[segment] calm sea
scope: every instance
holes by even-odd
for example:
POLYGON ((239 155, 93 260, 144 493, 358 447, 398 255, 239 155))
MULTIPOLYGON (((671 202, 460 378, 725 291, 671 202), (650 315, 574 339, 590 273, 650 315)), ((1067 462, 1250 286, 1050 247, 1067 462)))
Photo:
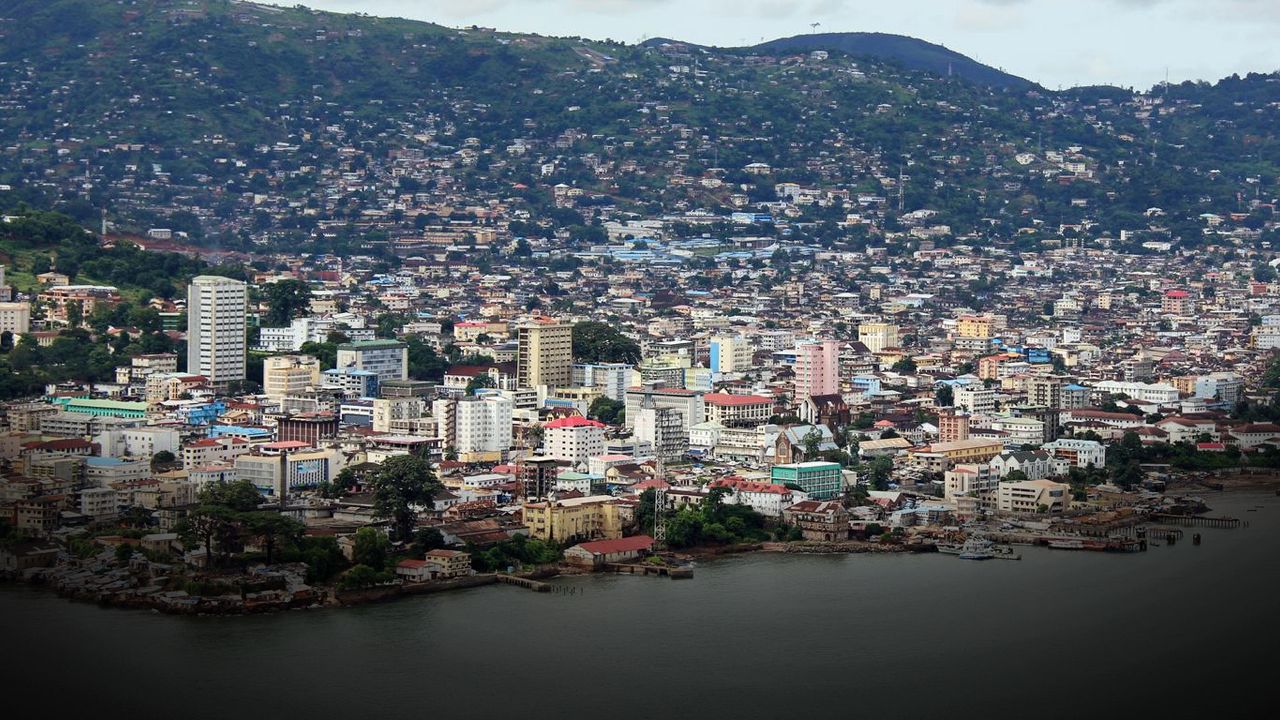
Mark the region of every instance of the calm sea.
POLYGON ((1280 499, 1272 495, 1210 495, 1215 514, 1231 514, 1251 523, 1240 530, 1203 529, 1204 544, 1193 547, 1190 528, 1182 542, 1142 554, 1114 555, 1022 548, 1023 561, 966 562, 950 556, 748 556, 701 564, 693 581, 603 575, 559 581, 576 594, 539 594, 501 585, 347 610, 304 611, 243 618, 189 618, 98 608, 11 586, 0 588, 5 693, 11 706, 37 705, 56 716, 107 712, 107 717, 258 718, 563 718, 1258 717, 1259 701, 1274 702, 1280 568, 1280 499))

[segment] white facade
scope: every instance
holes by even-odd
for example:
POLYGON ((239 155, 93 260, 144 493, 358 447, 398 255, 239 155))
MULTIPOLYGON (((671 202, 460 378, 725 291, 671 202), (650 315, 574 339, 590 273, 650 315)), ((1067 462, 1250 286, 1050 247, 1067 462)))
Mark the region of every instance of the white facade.
POLYGON ((746 338, 739 336, 717 336, 710 339, 710 369, 715 373, 737 373, 747 371, 752 365, 752 348, 746 338))
POLYGON ((102 455, 106 457, 131 457, 149 459, 159 452, 166 451, 178 456, 180 449, 180 436, 178 430, 167 428, 142 427, 110 430, 95 437, 94 442, 100 443, 102 455))
POLYGON ((0 333, 7 331, 15 335, 23 335, 30 331, 30 304, 25 302, 0 302, 0 333))
POLYGON ((625 396, 633 366, 621 363, 609 363, 607 364, 578 364, 573 366, 572 382, 574 386, 595 388, 601 391, 605 397, 621 402, 625 396))
POLYGON ((1172 404, 1179 401, 1179 393, 1177 389, 1167 384, 1112 381, 1104 381, 1093 385, 1095 389, 1114 395, 1124 395, 1132 399, 1146 403, 1161 404, 1172 404))
POLYGON ((336 357, 336 368, 352 368, 376 373, 379 383, 391 380, 405 380, 408 376, 408 346, 400 342, 387 340, 376 340, 363 342, 345 343, 338 346, 336 357))
POLYGON ((1044 444, 1041 448, 1067 461, 1076 467, 1084 468, 1091 465, 1096 468, 1104 468, 1106 461, 1106 446, 1096 441, 1066 438, 1062 438, 1050 443, 1044 444))
POLYGON ((545 455, 570 462, 576 467, 587 463, 590 458, 604 454, 606 445, 604 433, 606 426, 602 423, 579 417, 570 417, 549 422, 544 426, 543 451, 545 455))
POLYGON ((247 289, 245 283, 232 279, 214 276, 197 276, 189 284, 187 312, 188 372, 204 376, 212 383, 224 383, 244 379, 246 374, 247 338, 247 289))
POLYGON ((976 384, 953 387, 953 403, 956 408, 962 409, 971 414, 989 414, 994 412, 996 408, 995 391, 976 384))

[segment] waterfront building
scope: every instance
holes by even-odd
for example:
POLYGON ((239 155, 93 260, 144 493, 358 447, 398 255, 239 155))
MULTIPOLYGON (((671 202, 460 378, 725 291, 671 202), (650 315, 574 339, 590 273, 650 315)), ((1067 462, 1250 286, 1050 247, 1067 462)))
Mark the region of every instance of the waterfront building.
POLYGON ((797 487, 809 496, 819 500, 827 500, 838 497, 844 490, 843 470, 840 464, 831 462, 812 461, 797 463, 774 465, 771 470, 771 480, 772 484, 797 487))

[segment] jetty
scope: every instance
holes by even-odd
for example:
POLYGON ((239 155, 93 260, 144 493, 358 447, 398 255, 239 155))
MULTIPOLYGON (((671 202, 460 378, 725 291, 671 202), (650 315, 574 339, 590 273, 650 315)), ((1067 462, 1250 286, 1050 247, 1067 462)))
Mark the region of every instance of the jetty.
POLYGON ((1181 525, 1191 527, 1236 528, 1241 527, 1242 521, 1236 518, 1222 517, 1213 517, 1197 515, 1182 515, 1163 513, 1155 513, 1150 516, 1152 521, 1172 525, 1181 525))
POLYGON ((619 563, 607 563, 602 566, 602 570, 618 574, 653 576, 664 576, 676 579, 688 579, 693 577, 693 569, 689 566, 674 566, 619 563))
POLYGON ((551 592, 552 586, 548 583, 508 574, 502 573, 496 574, 496 582, 516 586, 541 593, 551 592))

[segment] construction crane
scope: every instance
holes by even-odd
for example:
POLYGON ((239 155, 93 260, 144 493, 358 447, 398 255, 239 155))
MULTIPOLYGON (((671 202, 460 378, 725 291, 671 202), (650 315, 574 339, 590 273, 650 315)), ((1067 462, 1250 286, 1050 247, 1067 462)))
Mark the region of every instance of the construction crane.
POLYGON ((655 547, 664 546, 666 539, 666 524, 664 515, 666 491, 664 484, 664 461, 659 451, 655 463, 654 512, 654 523, 653 538, 655 547))

